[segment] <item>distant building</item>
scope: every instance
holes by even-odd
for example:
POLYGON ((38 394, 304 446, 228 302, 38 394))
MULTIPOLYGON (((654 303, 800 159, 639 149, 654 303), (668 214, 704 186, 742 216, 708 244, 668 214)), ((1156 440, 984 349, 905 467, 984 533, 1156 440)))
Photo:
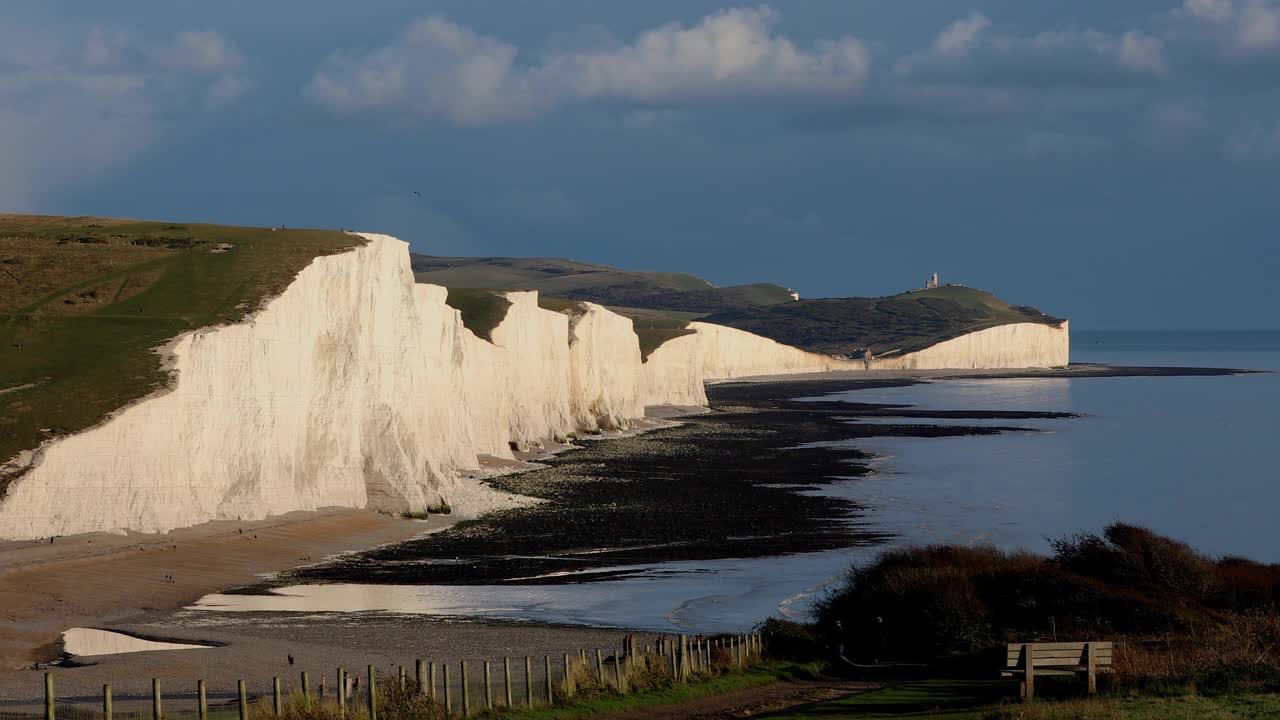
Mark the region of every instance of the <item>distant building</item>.
POLYGON ((791 297, 793 301, 800 301, 800 296, 798 292, 793 290, 788 290, 791 297))
POLYGON ((924 289, 932 289, 936 288, 940 286, 938 273, 934 272, 928 280, 925 285, 924 289))

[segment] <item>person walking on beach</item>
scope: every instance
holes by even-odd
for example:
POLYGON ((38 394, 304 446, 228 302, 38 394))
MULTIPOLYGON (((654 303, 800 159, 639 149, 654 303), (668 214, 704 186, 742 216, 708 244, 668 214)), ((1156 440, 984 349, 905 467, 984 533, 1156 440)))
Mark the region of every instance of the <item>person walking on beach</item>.
POLYGON ((293 666, 295 661, 294 657, 291 653, 287 655, 288 665, 293 666))

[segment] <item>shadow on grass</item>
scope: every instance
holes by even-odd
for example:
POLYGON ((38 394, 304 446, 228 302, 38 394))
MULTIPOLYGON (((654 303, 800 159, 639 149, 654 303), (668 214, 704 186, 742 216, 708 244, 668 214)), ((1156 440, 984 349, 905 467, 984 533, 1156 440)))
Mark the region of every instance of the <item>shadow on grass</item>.
POLYGON ((796 719, 813 718, 951 717, 972 717, 974 709, 996 703, 1009 696, 1009 683, 995 680, 960 680, 936 679, 908 682, 883 689, 793 709, 769 717, 796 719))

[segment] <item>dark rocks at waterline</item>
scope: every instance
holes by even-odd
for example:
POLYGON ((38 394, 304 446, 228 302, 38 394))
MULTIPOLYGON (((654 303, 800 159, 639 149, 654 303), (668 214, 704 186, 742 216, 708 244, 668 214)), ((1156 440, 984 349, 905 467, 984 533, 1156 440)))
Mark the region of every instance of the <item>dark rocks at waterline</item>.
MULTIPOLYGON (((684 418, 681 425, 628 438, 586 442, 545 462, 546 468, 487 481, 495 488, 545 500, 534 506, 494 513, 426 537, 349 556, 327 564, 300 569, 271 583, 339 582, 409 584, 573 583, 618 578, 631 572, 617 568, 675 561, 771 556, 883 543, 885 535, 858 527, 864 508, 849 500, 812 491, 835 482, 852 482, 869 472, 869 455, 853 447, 826 445, 844 440, 888 436, 937 437, 996 434, 1025 428, 953 425, 849 423, 856 417, 929 417, 916 410, 831 402, 798 402, 790 399, 871 386, 907 385, 910 381, 837 381, 718 385, 708 389, 714 413, 684 418)), ((1042 418, 1038 413, 1001 413, 998 418, 1042 418)), ((946 413, 947 418, 991 417, 980 413, 946 413)))

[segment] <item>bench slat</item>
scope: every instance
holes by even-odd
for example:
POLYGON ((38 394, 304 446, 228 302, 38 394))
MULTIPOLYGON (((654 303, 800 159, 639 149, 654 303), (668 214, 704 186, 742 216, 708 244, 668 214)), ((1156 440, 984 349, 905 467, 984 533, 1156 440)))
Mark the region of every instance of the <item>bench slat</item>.
MULTIPOLYGON (((1055 659, 1049 658, 1043 659, 1037 656, 1034 665, 1036 668, 1045 667, 1084 667, 1084 662, 1082 658, 1066 659, 1055 659)), ((1109 666, 1112 664, 1109 660, 1105 662, 1099 660, 1095 660, 1095 667, 1109 666)), ((1023 667, 1023 662, 1021 662, 1007 664, 1006 668, 1015 669, 1023 667)))
MULTIPOLYGON (((1028 643, 1034 646, 1037 651, 1044 650, 1058 650, 1075 649, 1083 651, 1086 642, 1039 642, 1037 643, 1028 643)), ((1094 649, 1098 650, 1105 649, 1111 649, 1114 643, 1110 641, 1097 641, 1091 643, 1094 649)), ((1024 643, 1007 643, 1008 651, 1020 650, 1024 643)))
MULTIPOLYGON (((1085 656, 1083 652, 1055 651, 1044 653, 1036 649, 1035 656, 1038 660, 1042 658, 1060 660, 1078 659, 1083 662, 1085 656)), ((1109 652, 1094 652, 1095 661, 1109 661, 1114 656, 1109 652)), ((1007 656, 1007 662, 1012 663, 1020 661, 1022 653, 1012 653, 1007 656)))
MULTIPOLYGON (((1034 651, 1036 656, 1055 657, 1083 657, 1086 651, 1082 650, 1043 650, 1035 647, 1034 651)), ((1110 656, 1113 652, 1109 649, 1096 649, 1093 651, 1095 656, 1110 656)), ((1021 651, 1009 651, 1006 657, 1016 657, 1022 655, 1021 651)))

